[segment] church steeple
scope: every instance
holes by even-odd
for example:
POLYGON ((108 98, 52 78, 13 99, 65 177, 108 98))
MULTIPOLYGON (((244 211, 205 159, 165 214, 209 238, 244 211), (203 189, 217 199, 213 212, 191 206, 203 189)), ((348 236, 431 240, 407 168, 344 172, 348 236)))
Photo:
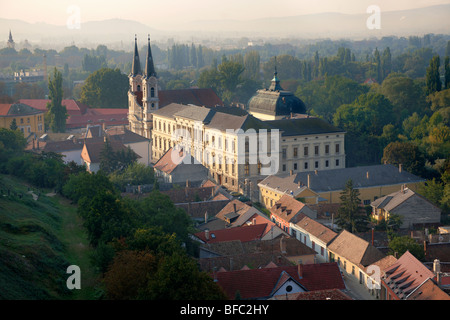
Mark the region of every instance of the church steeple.
POLYGON ((133 60, 131 74, 133 76, 140 74, 141 74, 141 70, 139 56, 137 42, 137 38, 135 34, 135 44, 133 60))
POLYGON ((283 89, 280 84, 280 81, 278 77, 276 61, 276 56, 275 58, 274 76, 273 78, 271 82, 272 82, 269 88, 269 90, 275 91, 279 90, 283 90, 283 89))
POLYGON ((145 77, 148 78, 152 76, 156 76, 156 72, 154 66, 153 60, 150 43, 150 36, 148 36, 148 48, 146 60, 145 73, 145 77))

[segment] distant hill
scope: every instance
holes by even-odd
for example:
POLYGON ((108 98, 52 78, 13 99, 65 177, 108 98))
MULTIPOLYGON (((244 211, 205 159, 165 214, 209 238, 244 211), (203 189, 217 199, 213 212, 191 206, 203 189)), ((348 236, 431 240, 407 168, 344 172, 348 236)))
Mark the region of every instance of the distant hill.
POLYGON ((212 20, 194 21, 184 26, 183 30, 206 30, 219 33, 242 33, 264 36, 276 36, 306 38, 338 38, 343 37, 347 38, 375 37, 394 35, 405 35, 435 33, 450 33, 450 5, 433 6, 417 9, 385 12, 381 11, 381 30, 370 30, 366 27, 366 23, 371 14, 352 14, 326 13, 306 15, 275 18, 266 18, 246 21, 232 20, 212 20))
POLYGON ((157 29, 136 21, 120 19, 113 19, 98 21, 82 22, 80 29, 70 29, 65 26, 59 26, 42 23, 30 23, 20 20, 0 19, 0 40, 5 45, 10 29, 17 41, 27 40, 33 42, 60 43, 107 43, 124 41, 124 49, 128 50, 136 32, 140 40, 144 42, 149 33, 154 40, 164 40, 172 36, 189 38, 193 36, 199 37, 257 37, 328 38, 332 39, 341 38, 355 39, 396 35, 398 36, 421 35, 429 33, 446 34, 450 32, 450 4, 417 9, 385 12, 381 11, 381 30, 368 30, 366 23, 371 14, 353 14, 327 13, 246 20, 208 20, 194 21, 180 25, 159 25, 157 29))

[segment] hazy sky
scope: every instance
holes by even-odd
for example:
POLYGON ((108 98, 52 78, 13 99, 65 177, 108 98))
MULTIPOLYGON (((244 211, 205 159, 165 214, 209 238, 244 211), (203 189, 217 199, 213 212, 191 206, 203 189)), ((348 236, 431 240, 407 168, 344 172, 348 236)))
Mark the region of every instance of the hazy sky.
POLYGON ((68 12, 68 8, 75 6, 79 9, 81 22, 102 20, 116 18, 139 21, 155 28, 162 24, 166 25, 195 20, 233 19, 240 20, 282 16, 292 16, 325 12, 358 13, 366 13, 367 8, 371 5, 378 5, 382 11, 387 11, 417 8, 440 4, 449 4, 450 0, 347 0, 343 1, 331 0, 190 0, 134 0, 130 1, 120 0, 0 0, 0 18, 24 20, 31 23, 40 22, 46 22, 52 24, 65 25, 72 12, 68 12))

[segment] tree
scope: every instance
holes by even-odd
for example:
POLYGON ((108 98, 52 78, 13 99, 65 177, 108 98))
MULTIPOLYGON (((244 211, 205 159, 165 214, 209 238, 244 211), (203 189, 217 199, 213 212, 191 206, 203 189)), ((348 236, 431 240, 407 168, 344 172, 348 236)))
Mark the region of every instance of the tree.
POLYGON ((162 257, 159 261, 157 272, 152 275, 146 289, 139 298, 154 300, 156 299, 161 300, 225 300, 226 296, 222 290, 207 273, 199 271, 196 262, 190 257, 185 254, 176 253, 169 256, 162 257))
POLYGON ((402 165, 403 169, 411 173, 421 176, 424 172, 425 163, 425 159, 423 154, 416 145, 410 142, 392 142, 384 148, 382 161, 394 165, 402 165))
POLYGON ((80 102, 81 102, 90 106, 104 108, 126 108, 128 104, 127 92, 129 87, 127 75, 121 73, 120 69, 102 68, 92 73, 86 80, 81 90, 81 95, 80 102))
POLYGON ((430 64, 426 72, 426 89, 427 95, 434 93, 434 92, 441 91, 441 85, 442 87, 439 70, 440 66, 440 58, 438 54, 437 56, 435 56, 430 60, 430 64))
POLYGON ((152 254, 146 251, 124 250, 117 253, 110 267, 104 277, 104 281, 106 289, 107 297, 114 300, 132 300, 137 298, 142 291, 146 289, 149 279, 157 269, 156 259, 152 254))
POLYGON ((62 75, 55 66, 52 80, 49 76, 49 81, 48 85, 50 102, 47 103, 47 116, 49 128, 54 132, 65 132, 66 126, 66 120, 68 116, 67 112, 66 107, 62 105, 63 90, 62 89, 62 75))
POLYGON ((424 252, 423 247, 415 241, 415 240, 408 236, 397 236, 392 239, 389 243, 388 248, 389 246, 389 254, 393 255, 397 254, 398 257, 402 256, 406 251, 408 251, 419 260, 423 260, 424 256, 424 252))
POLYGON ((364 231, 367 226, 367 217, 361 205, 361 201, 359 198, 359 190, 353 187, 353 183, 351 179, 349 179, 346 184, 344 189, 341 193, 340 200, 342 201, 338 210, 338 215, 337 222, 338 226, 349 231, 353 233, 359 231, 364 231))
POLYGON ((444 79, 444 89, 450 89, 450 56, 446 56, 444 62, 444 70, 445 74, 444 79))
POLYGON ((110 174, 114 172, 121 172, 126 169, 129 165, 133 164, 137 160, 137 156, 128 145, 127 149, 114 150, 109 138, 106 138, 103 148, 100 154, 100 169, 107 174, 110 174))
POLYGON ((17 123, 15 118, 14 118, 11 123, 10 125, 10 129, 14 131, 18 129, 17 123))

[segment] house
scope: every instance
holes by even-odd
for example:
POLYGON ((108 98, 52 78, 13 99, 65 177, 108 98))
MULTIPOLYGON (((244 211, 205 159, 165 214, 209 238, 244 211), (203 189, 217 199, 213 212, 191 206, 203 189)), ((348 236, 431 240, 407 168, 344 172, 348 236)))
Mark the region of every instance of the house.
POLYGON ((15 121, 17 128, 23 133, 25 138, 29 137, 33 133, 39 136, 44 134, 44 116, 45 112, 41 110, 35 108, 27 104, 23 103, 15 103, 11 104, 0 104, 0 128, 4 128, 9 129, 13 121, 15 121))
POLYGON ((49 141, 45 143, 42 149, 42 152, 52 152, 57 153, 63 155, 63 160, 66 164, 72 161, 79 165, 83 165, 83 161, 81 157, 81 153, 84 145, 84 141, 75 137, 71 139, 67 138, 66 140, 58 141, 49 141))
MULTIPOLYGON (((359 190, 360 194, 360 198, 363 205, 368 205, 375 200, 397 191, 405 184, 409 189, 416 191, 419 185, 423 184, 426 180, 403 170, 402 165, 397 167, 390 164, 375 165, 327 170, 318 170, 307 172, 301 172, 295 173, 293 178, 291 175, 276 175, 284 180, 276 182, 281 186, 280 191, 284 193, 289 193, 289 190, 294 190, 300 186, 305 186, 314 192, 319 196, 318 203, 340 203, 341 192, 343 191, 348 180, 352 180, 354 188, 359 190)), ((270 176, 258 184, 262 198, 261 202, 266 204, 275 196, 270 194, 277 184, 270 183, 268 187, 266 182, 275 181, 270 176), (267 201, 264 197, 268 197, 267 201)))
POLYGON ((182 149, 169 148, 165 154, 154 164, 155 175, 164 182, 169 183, 186 183, 186 181, 202 181, 208 179, 208 170, 202 164, 197 162, 190 154, 182 149))
POLYGON ((271 208, 275 202, 277 202, 283 195, 287 194, 296 199, 301 199, 301 201, 307 204, 316 204, 322 200, 318 194, 300 182, 293 182, 297 175, 294 175, 292 170, 288 176, 271 175, 267 177, 258 184, 260 191, 260 202, 264 204, 266 208, 271 208))
POLYGON ((415 225, 420 226, 436 224, 439 224, 441 220, 441 209, 436 206, 426 199, 412 190, 404 186, 402 186, 400 190, 378 199, 371 203, 372 211, 372 217, 378 221, 385 220, 386 222, 391 214, 395 214, 401 216, 402 220, 401 228, 413 228, 415 225))
MULTIPOLYGON (((102 139, 88 139, 84 140, 84 144, 81 153, 81 157, 85 165, 88 172, 94 173, 100 170, 101 157, 101 153, 104 147, 106 138, 102 139)), ((128 151, 128 148, 122 143, 117 141, 111 140, 110 143, 111 147, 114 152, 124 151, 128 151)), ((137 158, 140 156, 136 154, 137 158)))
POLYGON ((328 246, 329 257, 329 261, 336 261, 341 269, 348 275, 358 279, 359 283, 366 286, 369 282, 371 285, 372 265, 385 257, 385 254, 368 242, 345 230, 343 230, 336 236, 328 246))
POLYGON ((406 251, 392 266, 385 271, 382 277, 381 300, 450 300, 450 296, 440 289, 436 282, 436 276, 434 272, 429 269, 408 251, 406 251))
POLYGON ((333 289, 344 290, 345 285, 338 267, 336 263, 324 263, 320 264, 312 264, 306 265, 300 264, 293 266, 270 267, 266 268, 231 271, 219 271, 213 273, 214 281, 222 288, 229 299, 251 299, 266 300, 276 296, 304 292, 333 289))
POLYGON ((236 227, 234 228, 222 229, 211 231, 207 229, 203 231, 193 234, 198 242, 205 244, 237 240, 243 242, 255 240, 261 240, 264 235, 265 235, 268 228, 268 224, 258 224, 254 225, 236 227))
POLYGON ((331 242, 338 234, 322 224, 307 216, 305 216, 296 223, 291 223, 290 229, 291 235, 299 240, 306 245, 314 250, 318 255, 318 260, 321 262, 329 262, 328 246, 331 242))
POLYGON ((275 222, 280 228, 289 233, 290 233, 290 227, 291 223, 295 223, 305 215, 314 218, 316 217, 316 213, 303 203, 295 199, 288 195, 284 195, 278 200, 270 210, 270 216, 271 220, 275 222))
POLYGON ((268 300, 345 300, 354 300, 342 291, 338 289, 330 289, 328 290, 321 290, 304 292, 300 292, 291 294, 274 296, 268 300))
POLYGON ((262 268, 270 266, 289 266, 296 264, 300 261, 304 264, 311 264, 315 262, 315 252, 294 238, 284 236, 276 239, 266 240, 258 240, 242 242, 238 240, 205 244, 200 246, 200 258, 198 261, 203 271, 210 272, 217 270, 225 270, 230 271, 234 270, 262 268))
MULTIPOLYGON (((66 120, 66 130, 77 130, 85 128, 89 125, 104 125, 109 126, 128 125, 128 121, 127 117, 128 109, 114 108, 92 108, 80 102, 73 99, 63 99, 61 103, 66 109, 68 116, 66 120)), ((46 104, 51 101, 48 99, 20 99, 19 102, 29 105, 45 113, 47 110, 46 104)))

